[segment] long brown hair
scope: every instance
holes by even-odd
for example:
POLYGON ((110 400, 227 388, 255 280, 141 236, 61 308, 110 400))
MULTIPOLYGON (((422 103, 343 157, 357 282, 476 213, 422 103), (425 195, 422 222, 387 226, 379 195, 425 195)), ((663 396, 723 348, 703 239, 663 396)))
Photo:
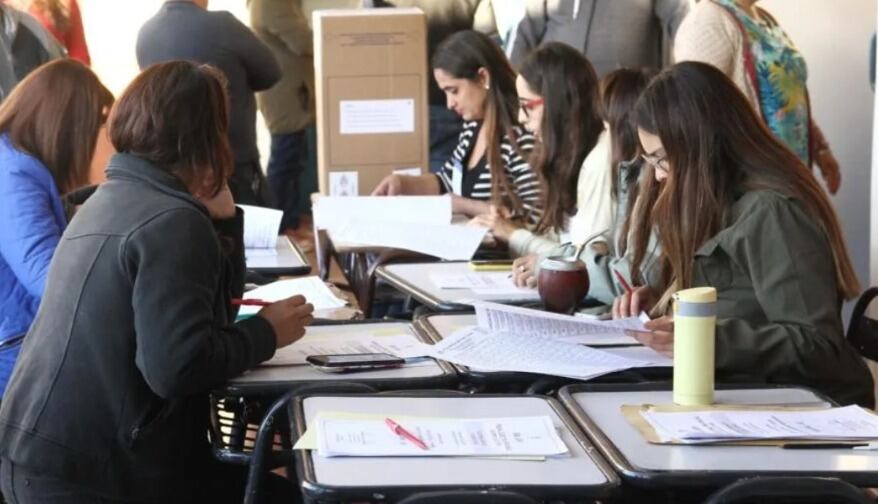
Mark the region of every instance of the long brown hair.
POLYGON ((150 66, 137 76, 123 93, 111 112, 109 123, 110 139, 117 151, 143 158, 174 174, 193 192, 205 186, 215 195, 221 190, 233 168, 233 160, 228 137, 229 124, 227 82, 222 72, 212 66, 183 61, 171 61, 150 66))
POLYGON ((16 86, 0 107, 0 132, 7 134, 13 146, 40 160, 50 171, 60 193, 64 194, 88 184, 89 170, 101 126, 105 123, 106 114, 114 100, 112 93, 102 85, 94 73, 84 65, 74 60, 62 59, 45 64, 31 73, 16 86))
POLYGON ((543 98, 543 115, 540 127, 541 139, 530 158, 530 164, 540 176, 542 187, 541 193, 543 213, 535 228, 537 234, 560 229, 564 226, 566 219, 577 208, 577 182, 582 163, 597 143, 604 128, 599 112, 600 108, 597 76, 591 64, 580 52, 565 44, 553 42, 541 46, 529 54, 521 65, 520 74, 534 92, 543 98))
POLYGON ((672 291, 691 287, 695 254, 699 247, 720 231, 737 196, 750 190, 771 190, 796 199, 826 234, 833 253, 838 292, 845 299, 853 298, 859 293, 859 283, 853 269, 840 226, 832 205, 809 169, 803 165, 796 155, 775 138, 734 83, 713 66, 696 62, 684 62, 670 67, 653 80, 637 103, 633 116, 638 128, 660 137, 670 168, 667 180, 659 185, 651 172, 646 176, 638 205, 645 219, 636 231, 637 246, 634 252, 633 271, 639 273, 651 230, 656 230, 661 246, 662 281, 666 290, 658 308, 665 307, 672 291))
POLYGON ((504 135, 508 138, 513 148, 518 151, 517 136, 513 128, 518 125, 517 117, 518 101, 515 85, 515 74, 501 48, 487 36, 472 30, 464 30, 447 37, 435 50, 431 63, 433 69, 441 69, 455 78, 478 82, 480 69, 485 68, 490 78, 490 85, 487 91, 486 108, 482 127, 486 128, 486 133, 488 141, 487 156, 492 182, 492 200, 497 204, 508 206, 519 214, 523 214, 523 205, 507 175, 501 155, 501 145, 504 135))
POLYGON ((620 68, 606 75, 600 82, 601 92, 602 118, 608 125, 611 141, 611 154, 610 158, 612 173, 611 184, 612 196, 616 201, 621 190, 619 176, 622 163, 634 163, 630 168, 627 178, 623 183, 627 192, 627 205, 620 235, 620 254, 625 254, 627 248, 629 232, 633 219, 633 209, 638 197, 641 161, 637 157, 640 152, 640 147, 636 129, 631 119, 631 114, 638 99, 652 78, 656 75, 656 70, 644 69, 620 68))

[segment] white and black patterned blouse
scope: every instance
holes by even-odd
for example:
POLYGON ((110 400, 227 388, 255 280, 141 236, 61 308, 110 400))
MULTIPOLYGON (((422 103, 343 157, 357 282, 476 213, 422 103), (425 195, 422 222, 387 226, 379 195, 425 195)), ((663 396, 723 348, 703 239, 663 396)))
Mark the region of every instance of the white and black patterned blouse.
MULTIPOLYGON (((486 201, 491 199, 491 173, 486 154, 473 169, 466 169, 481 125, 480 121, 471 121, 463 124, 458 143, 449 159, 437 175, 439 179, 442 192, 453 192, 461 196, 473 199, 486 201), (455 171, 459 172, 459 187, 455 187, 455 171)), ((538 222, 540 211, 540 185, 537 176, 522 155, 527 155, 533 150, 535 140, 533 135, 521 126, 514 126, 518 150, 514 148, 509 138, 504 136, 500 146, 504 168, 511 184, 520 200, 530 223, 538 222)))

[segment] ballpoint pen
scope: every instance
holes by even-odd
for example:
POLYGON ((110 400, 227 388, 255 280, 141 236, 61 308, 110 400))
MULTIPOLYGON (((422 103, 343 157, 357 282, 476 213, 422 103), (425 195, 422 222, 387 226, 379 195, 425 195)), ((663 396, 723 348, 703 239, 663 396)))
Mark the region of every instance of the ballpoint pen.
POLYGON ((385 418, 385 422, 394 433, 402 437, 413 444, 424 450, 428 450, 429 449, 426 443, 405 429, 391 418, 385 418))
POLYGON ((627 294, 631 295, 633 292, 633 288, 629 285, 625 279, 618 270, 612 269, 621 285, 627 294))

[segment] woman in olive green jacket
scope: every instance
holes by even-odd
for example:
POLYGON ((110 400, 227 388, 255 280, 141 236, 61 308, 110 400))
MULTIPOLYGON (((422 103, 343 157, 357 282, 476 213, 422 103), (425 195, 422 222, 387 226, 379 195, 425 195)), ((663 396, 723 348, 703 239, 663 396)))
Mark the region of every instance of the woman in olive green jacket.
MULTIPOLYGON (((653 230, 659 236, 661 288, 642 287, 614 302, 614 316, 625 316, 645 309, 660 317, 647 324, 651 332, 637 335, 641 342, 665 354, 673 354, 673 319, 668 314, 668 300, 675 291, 695 286, 714 286, 717 290, 716 367, 721 376, 812 387, 843 404, 873 405, 873 380, 863 360, 844 338, 840 309, 842 302, 858 295, 859 287, 833 206, 809 170, 767 130, 733 82, 715 68, 700 62, 679 63, 657 76, 638 101, 633 114, 649 176, 644 178, 636 213, 645 216, 633 234, 634 250, 642 250, 653 230)), ((643 259, 636 254, 631 264, 635 277, 643 259)))

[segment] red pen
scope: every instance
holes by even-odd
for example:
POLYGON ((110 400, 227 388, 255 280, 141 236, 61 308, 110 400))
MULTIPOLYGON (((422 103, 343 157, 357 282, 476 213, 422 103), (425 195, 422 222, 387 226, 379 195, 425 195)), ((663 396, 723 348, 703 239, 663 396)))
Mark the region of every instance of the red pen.
POLYGON ((244 306, 267 306, 273 303, 268 301, 257 299, 248 299, 234 298, 230 301, 233 305, 244 306))
POLYGON ((613 269, 614 272, 621 285, 626 292, 627 294, 631 295, 633 292, 633 288, 629 285, 625 279, 619 272, 620 271, 613 269))
POLYGON ((415 436, 393 420, 389 418, 385 418, 385 422, 392 431, 420 448, 424 450, 428 450, 427 444, 422 440, 415 436))

